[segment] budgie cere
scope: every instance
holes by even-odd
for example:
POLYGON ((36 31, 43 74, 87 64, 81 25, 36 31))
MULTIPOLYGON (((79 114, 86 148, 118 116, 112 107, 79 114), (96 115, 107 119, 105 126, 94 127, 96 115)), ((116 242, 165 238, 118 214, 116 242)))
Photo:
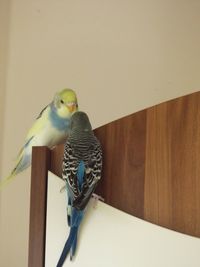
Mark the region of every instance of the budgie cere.
POLYGON ((69 129, 69 123, 71 115, 78 109, 78 104, 76 94, 72 89, 64 89, 56 93, 54 98, 52 102, 45 107, 40 113, 33 125, 29 131, 26 137, 25 142, 18 155, 15 166, 11 173, 8 177, 1 181, 0 188, 6 183, 14 178, 17 174, 21 172, 31 165, 32 146, 47 146, 50 148, 65 141, 67 137, 69 129))
POLYGON ((102 163, 102 152, 100 143, 94 134, 87 114, 83 112, 78 111, 72 115, 71 119, 69 135, 64 148, 63 171, 62 178, 66 181, 66 185, 68 200, 68 207, 67 212, 68 224, 70 227, 70 232, 57 265, 57 267, 61 267, 70 251, 70 259, 72 259, 75 254, 78 235, 78 230, 84 215, 85 208, 101 177, 102 163))

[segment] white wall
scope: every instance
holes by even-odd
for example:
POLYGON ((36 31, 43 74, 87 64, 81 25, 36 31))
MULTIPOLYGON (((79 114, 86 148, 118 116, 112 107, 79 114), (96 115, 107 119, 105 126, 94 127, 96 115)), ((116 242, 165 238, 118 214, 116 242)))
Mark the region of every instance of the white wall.
MULTIPOLYGON (((199 33, 200 15, 200 2, 195 0, 151 0, 134 1, 128 0, 106 0, 98 1, 92 0, 78 1, 66 0, 12 0, 10 12, 9 48, 6 80, 5 123, 3 131, 4 137, 2 167, 2 172, 5 176, 13 165, 12 161, 20 148, 27 130, 41 109, 50 101, 56 90, 66 87, 76 88, 81 108, 89 113, 94 127, 98 126, 125 115, 166 100, 199 90, 200 84, 200 78, 199 74, 200 66, 200 37, 199 33)), ((0 260, 2 266, 27 266, 27 248, 28 241, 30 170, 27 170, 1 192, 0 237, 0 260)))
MULTIPOLYGON (((200 250, 200 239, 181 234, 149 223, 120 211, 98 201, 96 206, 94 200, 90 200, 86 212, 79 230, 77 253, 71 263, 68 256, 63 266, 64 267, 151 267, 200 267, 200 262, 199 252, 200 250)), ((69 233, 69 228, 67 224, 66 207, 66 192, 60 193, 60 189, 65 184, 58 177, 49 172, 48 187, 47 220, 45 267, 55 267, 58 261, 69 233)))

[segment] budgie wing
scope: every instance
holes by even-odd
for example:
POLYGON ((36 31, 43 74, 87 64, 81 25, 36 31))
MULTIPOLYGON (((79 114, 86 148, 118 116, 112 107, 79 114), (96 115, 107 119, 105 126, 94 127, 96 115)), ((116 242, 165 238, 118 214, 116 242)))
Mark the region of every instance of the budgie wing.
POLYGON ((81 191, 79 188, 77 178, 77 172, 79 163, 79 159, 77 158, 75 153, 69 142, 66 142, 65 148, 65 152, 63 164, 63 179, 65 179, 67 183, 68 190, 73 200, 73 206, 80 210, 84 209, 96 187, 98 182, 101 177, 102 159, 102 154, 99 142, 95 147, 93 145, 89 154, 90 158, 85 169, 84 179, 83 185, 81 191))
POLYGON ((80 192, 79 191, 77 177, 77 173, 79 161, 73 148, 69 142, 66 142, 64 150, 65 151, 64 156, 62 168, 62 178, 66 181, 68 193, 70 194, 70 198, 73 200, 77 198, 80 192))
POLYGON ((86 168, 84 180, 84 182, 81 193, 79 195, 75 200, 73 204, 74 207, 81 210, 85 208, 92 194, 96 188, 97 185, 101 177, 102 163, 102 153, 101 148, 99 143, 97 142, 95 146, 92 146, 92 150, 90 152, 90 159, 86 168))
POLYGON ((32 138, 41 131, 41 130, 45 125, 48 119, 48 115, 50 110, 50 106, 48 104, 40 113, 36 119, 34 123, 28 133, 26 137, 26 144, 31 141, 29 140, 32 138))
POLYGON ((20 150, 16 158, 16 164, 18 164, 21 160, 23 156, 24 150, 29 144, 34 137, 45 125, 48 118, 48 113, 50 108, 48 104, 40 113, 36 119, 34 123, 30 129, 25 139, 25 143, 21 149, 20 150))

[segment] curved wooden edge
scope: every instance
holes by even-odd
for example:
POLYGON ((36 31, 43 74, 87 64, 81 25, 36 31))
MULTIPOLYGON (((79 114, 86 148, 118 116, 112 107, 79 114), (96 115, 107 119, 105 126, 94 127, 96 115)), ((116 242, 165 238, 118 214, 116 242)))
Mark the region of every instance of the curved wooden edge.
MULTIPOLYGON (((194 236, 200 237, 200 144, 200 91, 192 94, 177 98, 160 104, 109 123, 94 130, 102 145, 103 149, 103 173, 102 178, 97 188, 97 193, 104 197, 106 203, 125 212, 158 225, 180 232, 194 236)), ((64 147, 60 145, 51 152, 51 171, 61 177, 63 151, 64 147)))
MULTIPOLYGON (((105 203, 130 214, 161 226, 200 238, 200 139, 200 91, 180 98, 163 103, 120 119, 95 129, 95 133, 101 142, 104 154, 103 175, 97 190, 98 194, 105 198, 105 203)), ((47 183, 47 174, 48 170, 61 177, 64 145, 60 145, 51 151, 44 147, 33 147, 31 194, 30 223, 29 252, 29 267, 44 267, 45 255, 45 242, 47 183)))

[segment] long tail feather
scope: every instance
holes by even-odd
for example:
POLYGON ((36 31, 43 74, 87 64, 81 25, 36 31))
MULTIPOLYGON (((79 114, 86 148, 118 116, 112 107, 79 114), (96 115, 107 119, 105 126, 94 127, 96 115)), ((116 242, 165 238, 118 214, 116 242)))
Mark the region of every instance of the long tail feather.
POLYGON ((12 181, 15 176, 15 173, 11 173, 8 177, 4 178, 1 182, 0 180, 0 189, 1 191, 3 187, 4 188, 10 181, 12 181))
POLYGON ((79 233, 77 233, 74 239, 73 243, 71 247, 70 256, 70 260, 72 260, 75 254, 77 245, 77 234, 79 233))
POLYGON ((70 229, 70 233, 68 238, 66 242, 61 255, 56 267, 62 267, 65 260, 72 246, 74 241, 77 236, 78 231, 78 227, 73 227, 70 229))
POLYGON ((70 222, 71 226, 69 235, 65 244, 59 260, 57 266, 58 267, 62 267, 63 264, 65 260, 69 253, 70 251, 70 257, 71 261, 74 255, 75 255, 77 243, 78 231, 80 225, 83 217, 84 213, 83 211, 76 210, 76 208, 73 208, 72 211, 70 219, 70 222))
POLYGON ((69 197, 68 196, 68 200, 67 213, 67 218, 68 226, 71 226, 71 222, 72 210, 71 201, 69 197))
POLYGON ((22 158, 19 158, 17 162, 17 165, 16 166, 12 171, 10 175, 0 181, 0 190, 6 186, 9 182, 13 180, 18 172, 17 169, 20 164, 22 160, 22 158))
POLYGON ((0 182, 0 190, 9 182, 18 174, 20 173, 30 166, 31 162, 31 154, 25 154, 23 150, 20 154, 15 167, 12 171, 10 175, 1 181, 0 182))

